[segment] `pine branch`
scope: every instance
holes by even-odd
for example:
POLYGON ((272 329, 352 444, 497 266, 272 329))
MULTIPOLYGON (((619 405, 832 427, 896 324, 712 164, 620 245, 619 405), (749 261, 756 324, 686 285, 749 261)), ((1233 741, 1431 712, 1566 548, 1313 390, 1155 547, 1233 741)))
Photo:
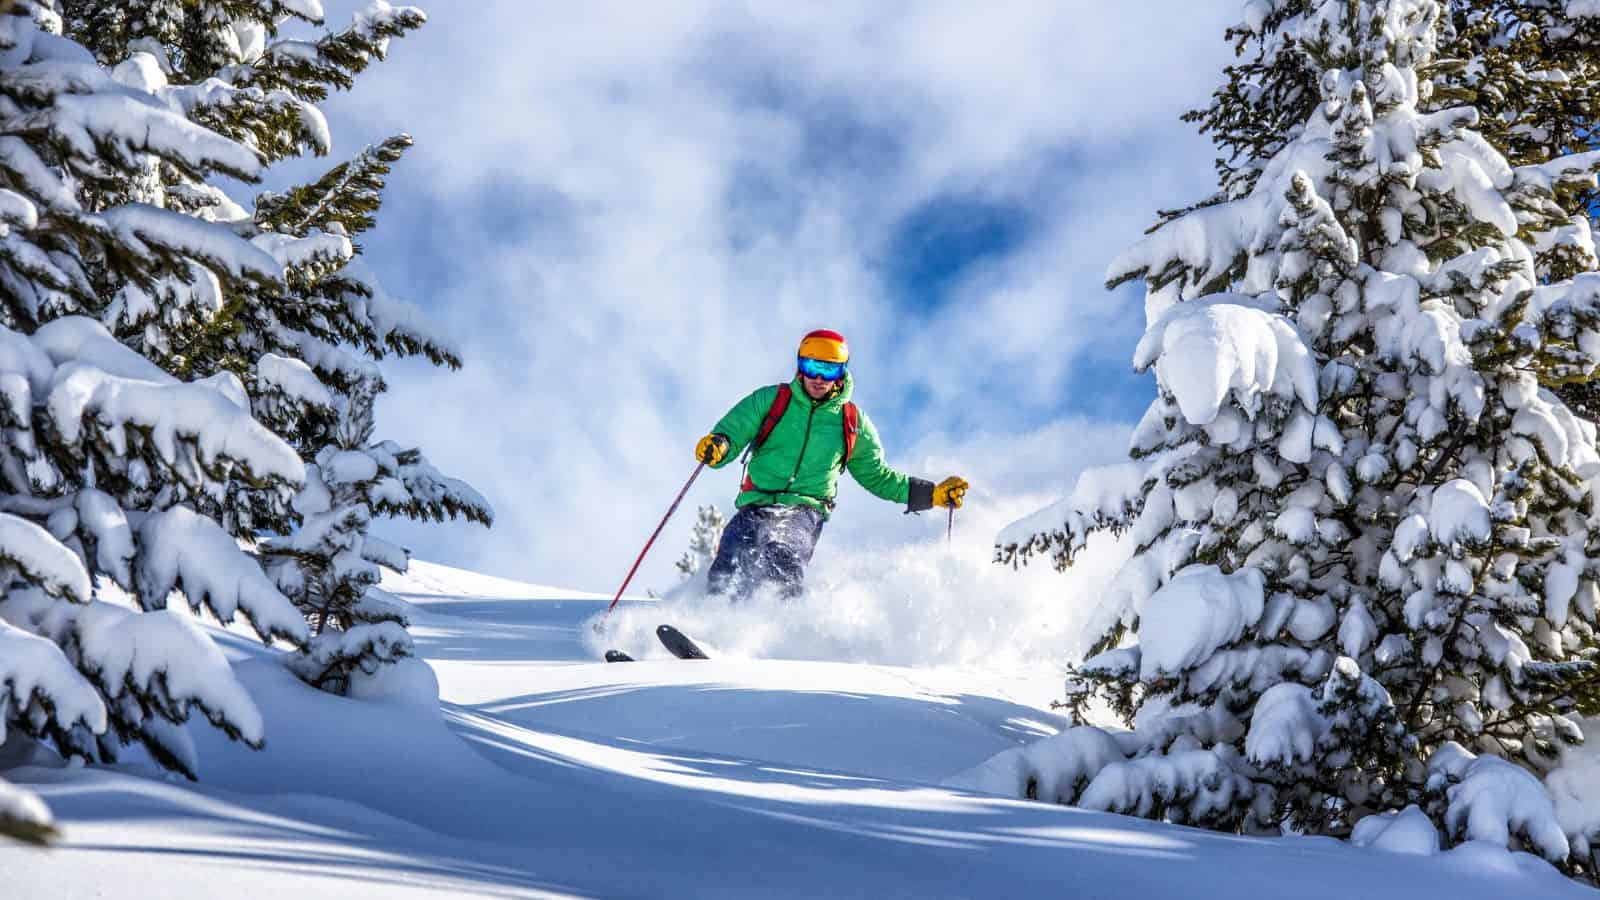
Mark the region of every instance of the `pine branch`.
POLYGON ((340 32, 327 34, 313 42, 280 42, 269 47, 263 58, 249 65, 239 67, 232 73, 235 83, 269 91, 284 90, 305 101, 315 103, 326 99, 331 91, 349 89, 355 80, 373 61, 385 58, 389 41, 422 26, 426 20, 425 14, 417 7, 395 7, 390 14, 360 21, 340 32))
POLYGON ((355 158, 332 168, 314 183, 293 188, 285 195, 263 194, 257 197, 255 219, 257 226, 265 230, 301 236, 314 227, 325 228, 331 223, 337 223, 352 237, 371 229, 375 224, 375 215, 382 205, 382 194, 392 167, 414 143, 410 135, 400 134, 367 148, 355 158))

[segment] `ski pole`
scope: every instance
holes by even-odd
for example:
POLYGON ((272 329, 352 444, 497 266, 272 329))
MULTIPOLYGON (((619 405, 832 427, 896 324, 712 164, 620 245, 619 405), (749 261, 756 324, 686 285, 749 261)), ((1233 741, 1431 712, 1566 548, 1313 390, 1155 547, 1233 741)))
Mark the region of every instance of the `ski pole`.
POLYGON ((663 518, 652 534, 637 558, 607 610, 607 615, 614 609, 648 551, 680 504, 686 494, 700 473, 706 467, 706 462, 702 460, 697 466, 684 486, 680 491, 663 518))
POLYGON ((953 545, 953 517, 955 509, 954 504, 948 507, 947 538, 947 550, 953 545))

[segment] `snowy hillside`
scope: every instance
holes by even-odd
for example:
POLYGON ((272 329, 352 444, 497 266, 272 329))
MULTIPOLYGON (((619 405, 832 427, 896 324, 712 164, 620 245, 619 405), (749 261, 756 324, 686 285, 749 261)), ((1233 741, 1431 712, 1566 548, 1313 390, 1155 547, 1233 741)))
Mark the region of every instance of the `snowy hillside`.
MULTIPOLYGON (((1190 898, 1215 895, 1277 897, 1577 897, 1591 894, 1532 857, 1476 843, 1429 858, 1357 849, 1329 839, 1248 839, 946 789, 939 783, 1003 751, 1057 730, 1062 721, 1040 705, 1055 677, 1031 680, 963 665, 883 666, 825 658, 666 660, 610 665, 594 661, 592 620, 605 599, 419 563, 383 586, 413 607, 417 647, 437 675, 442 700, 435 705, 425 669, 403 665, 377 696, 356 701, 315 691, 265 656, 258 642, 217 632, 241 682, 250 689, 266 719, 267 749, 255 753, 195 726, 203 779, 197 786, 133 763, 114 768, 62 769, 41 762, 9 773, 45 797, 65 833, 57 850, 0 846, 8 898, 120 896, 131 884, 165 898, 496 896, 709 897, 713 896, 1190 898)), ((621 608, 625 621, 662 621, 682 609, 644 600, 621 608)))

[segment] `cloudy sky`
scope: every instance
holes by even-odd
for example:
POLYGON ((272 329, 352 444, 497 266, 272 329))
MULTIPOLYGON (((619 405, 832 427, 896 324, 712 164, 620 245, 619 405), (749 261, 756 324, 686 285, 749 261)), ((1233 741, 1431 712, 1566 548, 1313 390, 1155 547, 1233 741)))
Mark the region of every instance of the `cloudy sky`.
MULTIPOLYGON (((562 586, 612 591, 692 466, 692 445, 729 405, 757 386, 789 378, 798 337, 816 326, 838 329, 850 339, 857 402, 873 417, 896 467, 929 478, 962 473, 975 487, 956 523, 959 538, 987 543, 996 527, 1065 491, 1081 466, 1113 460, 1154 388, 1127 363, 1144 322, 1138 293, 1102 289, 1105 262, 1153 221, 1154 210, 1200 199, 1212 186, 1211 147, 1177 116, 1205 102, 1231 52, 1220 36, 1236 3, 1157 0, 1127 5, 1054 0, 794 3, 790 2, 434 0, 426 28, 393 46, 390 59, 326 105, 340 158, 398 130, 418 141, 393 177, 380 227, 362 242, 390 292, 420 302, 461 340, 469 363, 452 375, 414 364, 390 366, 392 392, 380 415, 380 435, 420 445, 441 468, 472 481, 497 507, 497 524, 387 528, 422 557, 562 586)), ((909 517, 847 484, 823 545, 902 544, 942 538, 943 517, 909 517)), ((680 514, 635 586, 666 587, 693 516, 680 514)), ((730 468, 703 476, 688 502, 731 505, 738 474, 730 468)), ((325 160, 274 172, 274 184, 313 174, 325 160)), ((346 22, 355 2, 332 0, 329 24, 346 22)))

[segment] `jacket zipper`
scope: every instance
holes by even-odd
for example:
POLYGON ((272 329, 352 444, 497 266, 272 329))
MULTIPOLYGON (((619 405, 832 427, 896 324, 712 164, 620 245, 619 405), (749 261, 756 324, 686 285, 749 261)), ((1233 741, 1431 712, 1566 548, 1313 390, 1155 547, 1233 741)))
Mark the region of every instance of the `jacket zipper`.
POLYGON ((788 481, 779 493, 788 492, 797 477, 803 462, 804 455, 808 446, 814 417, 818 404, 816 400, 811 400, 811 407, 808 417, 805 435, 802 444, 794 469, 788 481))

